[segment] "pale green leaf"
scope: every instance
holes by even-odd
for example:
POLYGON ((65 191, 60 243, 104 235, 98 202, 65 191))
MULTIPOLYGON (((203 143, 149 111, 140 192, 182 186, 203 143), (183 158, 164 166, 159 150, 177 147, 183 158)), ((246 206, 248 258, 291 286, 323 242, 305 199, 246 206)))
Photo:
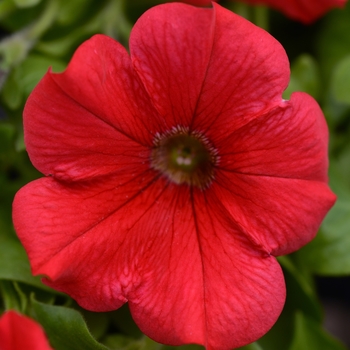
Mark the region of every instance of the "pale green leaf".
POLYGON ((339 198, 335 205, 328 214, 324 222, 320 231, 315 239, 296 254, 300 264, 305 266, 306 268, 315 273, 325 275, 342 275, 350 273, 350 197, 346 199, 339 198))
POLYGON ((347 56, 338 63, 335 68, 331 81, 331 90, 333 95, 337 102, 344 103, 350 105, 350 56, 347 56))
POLYGON ((292 344, 289 350, 346 350, 344 346, 340 342, 335 339, 322 328, 323 327, 313 320, 308 318, 300 312, 296 313, 295 326, 295 336, 293 340, 292 344))
POLYGON ((55 350, 75 350, 79 349, 86 350, 107 350, 108 348, 95 340, 92 336, 82 316, 78 311, 66 307, 50 305, 38 302, 32 298, 33 317, 42 325, 49 339, 55 350))
POLYGON ((305 54, 298 57, 293 63, 291 67, 291 77, 289 85, 283 95, 284 98, 289 99, 292 93, 298 91, 306 92, 312 96, 317 99, 319 97, 320 89, 320 75, 317 63, 311 56, 305 54))
POLYGON ((42 1, 40 0, 13 0, 17 7, 22 8, 31 7, 36 5, 40 3, 42 1))
POLYGON ((21 282, 40 288, 40 289, 51 290, 50 288, 44 285, 41 281, 39 277, 34 277, 31 272, 27 256, 23 248, 19 242, 14 239, 7 238, 1 235, 0 238, 0 279, 17 281, 21 282))

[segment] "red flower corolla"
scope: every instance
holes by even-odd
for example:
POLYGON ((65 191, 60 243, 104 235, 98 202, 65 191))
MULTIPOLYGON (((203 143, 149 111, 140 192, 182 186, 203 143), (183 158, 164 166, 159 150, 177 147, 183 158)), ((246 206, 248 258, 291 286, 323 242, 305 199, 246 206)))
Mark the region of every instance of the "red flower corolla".
POLYGON ((30 183, 19 191, 14 201, 13 217, 16 230, 30 258, 33 273, 47 276, 45 283, 72 296, 82 307, 97 311, 113 310, 128 302, 134 319, 144 333, 157 341, 168 344, 199 343, 210 349, 229 349, 252 342, 269 330, 281 312, 286 297, 283 275, 275 256, 292 252, 313 238, 324 216, 336 199, 327 186, 327 153, 328 131, 322 112, 315 101, 307 94, 295 93, 289 102, 280 98, 289 81, 289 62, 281 45, 265 31, 216 4, 211 8, 199 8, 174 2, 152 8, 141 17, 133 28, 130 39, 130 54, 118 43, 103 35, 96 35, 79 47, 65 72, 61 74, 47 73, 28 99, 24 113, 25 140, 31 161, 46 177, 30 183))
POLYGON ((279 0, 241 0, 242 2, 246 2, 252 4, 260 4, 270 6, 275 9, 280 11, 290 18, 300 21, 306 24, 308 24, 314 21, 322 16, 330 10, 334 8, 340 8, 345 6, 346 0, 279 0))
POLYGON ((12 310, 9 310, 2 315, 0 319, 0 350, 18 350, 22 349, 39 350, 52 350, 44 332, 40 325, 33 320, 12 310))
MULTIPOLYGON (((341 8, 345 6, 347 0, 279 0, 236 0, 238 1, 247 3, 255 5, 266 5, 280 11, 292 19, 297 20, 306 24, 309 24, 322 16, 330 10, 334 8, 341 8)), ((181 0, 181 1, 197 6, 207 6, 211 4, 211 0, 181 0)))

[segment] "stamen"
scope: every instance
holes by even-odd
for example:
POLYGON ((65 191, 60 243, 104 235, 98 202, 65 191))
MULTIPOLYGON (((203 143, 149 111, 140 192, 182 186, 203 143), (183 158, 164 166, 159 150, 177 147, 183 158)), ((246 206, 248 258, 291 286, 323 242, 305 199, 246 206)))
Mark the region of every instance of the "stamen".
POLYGON ((177 126, 162 134, 156 133, 154 141, 154 147, 151 154, 151 166, 162 173, 170 180, 178 184, 186 184, 204 189, 210 186, 214 178, 214 172, 219 160, 217 151, 205 136, 199 132, 195 131, 189 131, 189 127, 177 126))

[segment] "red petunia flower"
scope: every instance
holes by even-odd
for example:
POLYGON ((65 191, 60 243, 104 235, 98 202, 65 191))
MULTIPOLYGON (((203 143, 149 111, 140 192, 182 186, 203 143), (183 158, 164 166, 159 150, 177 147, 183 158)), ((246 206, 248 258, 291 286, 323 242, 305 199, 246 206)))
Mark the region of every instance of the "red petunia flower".
POLYGON ((334 8, 340 8, 345 6, 347 0, 241 0, 242 2, 246 2, 252 4, 260 4, 270 6, 275 9, 280 11, 290 18, 300 21, 306 24, 308 24, 314 21, 322 16, 330 10, 334 8))
MULTIPOLYGON (((325 14, 329 11, 334 8, 341 8, 345 6, 347 0, 236 0, 239 2, 243 2, 255 5, 266 5, 271 7, 282 12, 287 16, 293 19, 307 24, 311 23, 325 14)), ((211 4, 211 0, 180 0, 183 2, 191 4, 197 6, 207 6, 211 4)))
POLYGON ((18 350, 22 349, 39 350, 52 350, 44 332, 40 325, 33 320, 12 310, 10 310, 3 314, 0 320, 0 350, 18 350))
POLYGON ((311 240, 335 199, 327 184, 327 153, 328 131, 322 112, 315 101, 305 93, 295 93, 290 101, 282 100, 281 95, 289 81, 289 62, 281 45, 263 30, 216 4, 211 8, 197 8, 186 4, 174 3, 155 7, 145 13, 134 26, 130 40, 130 56, 120 44, 103 35, 97 35, 80 46, 65 72, 60 74, 47 73, 28 99, 24 113, 25 140, 31 161, 46 176, 25 186, 16 195, 13 214, 15 228, 30 258, 33 273, 46 275, 48 285, 71 295, 84 308, 97 311, 113 310, 128 302, 134 319, 144 333, 159 342, 170 344, 199 343, 210 349, 229 349, 252 342, 267 332, 279 316, 285 300, 285 287, 282 271, 274 256, 292 252, 311 240))

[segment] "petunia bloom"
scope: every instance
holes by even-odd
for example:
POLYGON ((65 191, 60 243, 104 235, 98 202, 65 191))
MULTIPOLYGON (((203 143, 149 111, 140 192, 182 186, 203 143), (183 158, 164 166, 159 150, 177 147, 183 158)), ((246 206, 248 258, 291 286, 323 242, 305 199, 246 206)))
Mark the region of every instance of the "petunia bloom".
POLYGON ((9 310, 2 315, 0 319, 0 350, 18 350, 22 349, 39 350, 52 350, 52 349, 41 326, 33 320, 26 316, 19 314, 13 310, 9 310))
POLYGON ((267 33, 244 19, 214 3, 212 8, 197 8, 186 4, 174 3, 157 6, 146 12, 134 26, 130 39, 130 55, 119 43, 104 35, 96 35, 79 47, 65 72, 60 74, 47 73, 29 97, 24 112, 25 141, 31 161, 46 177, 31 182, 17 193, 12 207, 15 228, 29 256, 33 273, 45 275, 45 283, 72 296, 82 307, 96 311, 113 310, 128 302, 134 319, 144 333, 158 342, 175 345, 190 343, 202 344, 209 349, 230 349, 252 342, 268 331, 279 316, 285 302, 285 287, 283 275, 275 256, 295 251, 312 239, 335 198, 327 184, 327 154, 328 130, 320 108, 311 97, 303 93, 295 93, 289 102, 280 98, 289 81, 289 62, 281 45, 267 33))
POLYGON ((308 24, 314 21, 322 16, 332 9, 335 8, 341 8, 345 6, 347 0, 242 0, 240 1, 252 4, 257 4, 266 5, 280 11, 292 19, 300 21, 306 24, 308 24))
MULTIPOLYGON (((254 5, 266 5, 279 11, 283 13, 288 17, 295 20, 302 22, 306 24, 310 24, 319 18, 324 15, 329 11, 334 8, 341 8, 345 6, 347 0, 233 0, 231 1, 243 2, 248 3, 254 5)), ((207 6, 211 4, 211 0, 181 0, 181 1, 197 6, 207 6)))

